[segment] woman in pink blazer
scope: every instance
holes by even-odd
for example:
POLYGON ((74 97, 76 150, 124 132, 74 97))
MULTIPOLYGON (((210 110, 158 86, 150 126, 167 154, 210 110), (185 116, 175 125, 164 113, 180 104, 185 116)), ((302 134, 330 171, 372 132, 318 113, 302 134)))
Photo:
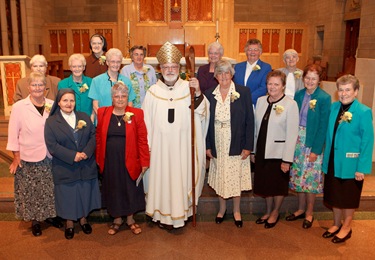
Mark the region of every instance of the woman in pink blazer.
POLYGON ((147 131, 144 121, 143 111, 140 109, 128 107, 128 88, 123 82, 119 81, 112 88, 111 92, 112 96, 113 106, 107 107, 103 107, 98 110, 98 122, 96 136, 97 142, 96 157, 100 170, 103 175, 102 188, 102 205, 107 208, 108 213, 115 219, 107 232, 111 235, 117 234, 123 222, 122 217, 127 216, 126 223, 134 234, 141 234, 141 229, 134 219, 133 214, 145 209, 145 200, 142 179, 143 174, 149 166, 150 162, 150 157, 147 136, 147 131))

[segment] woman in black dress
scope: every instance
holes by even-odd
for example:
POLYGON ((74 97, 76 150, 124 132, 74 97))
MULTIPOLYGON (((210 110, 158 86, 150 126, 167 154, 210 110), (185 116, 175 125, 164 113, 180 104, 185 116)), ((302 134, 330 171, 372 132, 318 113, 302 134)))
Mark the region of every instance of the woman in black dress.
POLYGON ((266 200, 267 212, 255 222, 258 224, 265 224, 265 228, 271 228, 275 226, 279 218, 279 210, 282 204, 284 197, 288 195, 289 170, 293 160, 298 133, 299 120, 297 103, 293 100, 284 94, 286 81, 286 77, 284 73, 280 71, 271 71, 267 76, 267 85, 268 95, 258 98, 255 114, 255 128, 256 154, 251 156, 252 161, 255 162, 254 185, 254 194, 264 197, 266 200))
POLYGON ((374 134, 371 109, 361 103, 356 99, 359 89, 359 82, 357 78, 351 75, 344 75, 338 79, 336 83, 338 92, 339 102, 332 103, 328 126, 325 151, 322 169, 325 174, 324 189, 324 203, 333 208, 334 220, 333 224, 323 235, 324 238, 328 238, 333 237, 332 243, 341 243, 350 238, 352 233, 351 224, 355 209, 359 207, 361 194, 364 178, 364 174, 370 174, 372 165, 372 155, 374 140, 374 134), (345 221, 342 223, 342 217, 345 221))
POLYGON ((133 213, 145 210, 145 199, 142 178, 143 174, 149 166, 150 158, 147 137, 147 132, 143 117, 143 110, 134 108, 128 106, 128 88, 123 82, 119 81, 112 88, 111 92, 112 96, 113 106, 98 108, 98 123, 96 136, 97 140, 97 148, 96 155, 100 170, 103 175, 102 186, 102 200, 103 206, 114 219, 113 223, 108 231, 110 235, 116 234, 123 223, 122 217, 127 216, 126 223, 134 234, 140 234, 142 230, 139 225, 134 222, 133 213))

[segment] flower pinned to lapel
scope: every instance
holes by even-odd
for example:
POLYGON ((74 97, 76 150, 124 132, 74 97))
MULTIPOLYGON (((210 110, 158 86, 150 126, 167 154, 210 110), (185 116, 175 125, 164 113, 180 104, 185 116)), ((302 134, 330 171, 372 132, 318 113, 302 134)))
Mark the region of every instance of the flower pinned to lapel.
POLYGON ((44 111, 48 113, 50 113, 50 112, 52 108, 52 104, 48 103, 45 103, 44 107, 44 111))
POLYGON ((276 114, 279 115, 280 114, 284 111, 284 107, 280 105, 274 105, 276 106, 272 109, 275 110, 276 114))
POLYGON ((105 65, 106 60, 106 56, 102 55, 101 57, 100 55, 99 61, 100 66, 101 65, 105 65))
POLYGON ((252 70, 255 71, 261 70, 261 68, 258 64, 254 66, 252 70))
POLYGON ((301 78, 302 74, 302 72, 298 70, 295 70, 297 71, 293 71, 295 72, 293 73, 296 79, 297 79, 301 78))
POLYGON ((352 113, 347 111, 343 113, 340 118, 339 123, 340 124, 344 122, 350 123, 352 119, 352 113))
POLYGON ((143 70, 144 73, 146 73, 151 69, 149 67, 143 66, 142 70, 143 70))
POLYGON ((130 112, 126 112, 123 118, 124 121, 130 124, 131 122, 131 120, 134 115, 134 113, 130 112))
POLYGON ((79 120, 75 129, 74 132, 78 132, 77 131, 82 129, 87 126, 87 123, 83 120, 79 120))
POLYGON ((234 90, 231 94, 230 99, 232 103, 236 100, 240 98, 240 93, 239 93, 234 90))
POLYGON ((318 100, 314 99, 309 101, 309 105, 310 109, 314 111, 315 113, 315 109, 317 101, 318 100))
POLYGON ((80 93, 82 93, 86 92, 89 88, 87 84, 85 82, 79 89, 80 93))

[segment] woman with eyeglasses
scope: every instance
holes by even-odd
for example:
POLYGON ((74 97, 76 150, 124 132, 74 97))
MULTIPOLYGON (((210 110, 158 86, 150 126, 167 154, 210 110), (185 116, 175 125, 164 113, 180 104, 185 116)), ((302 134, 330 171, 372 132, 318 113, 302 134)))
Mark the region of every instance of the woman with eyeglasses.
POLYGON ((133 107, 140 108, 143 102, 145 95, 147 91, 152 85, 156 83, 157 80, 154 68, 151 66, 144 63, 144 60, 146 56, 146 48, 142 46, 136 45, 130 49, 130 56, 132 60, 132 64, 122 67, 121 74, 131 79, 133 89, 136 95, 136 99, 133 103, 133 107))
POLYGON ((103 60, 103 58, 107 49, 107 43, 106 39, 103 35, 99 34, 95 34, 91 36, 89 44, 90 44, 90 50, 92 51, 91 55, 87 56, 86 58, 86 62, 85 75, 91 78, 93 78, 97 76, 106 72, 108 68, 104 58, 103 60))
POLYGON ((45 123, 53 105, 53 101, 44 97, 46 85, 46 78, 44 73, 32 72, 28 78, 28 89, 30 94, 26 98, 21 100, 13 105, 8 128, 8 141, 6 149, 13 152, 14 158, 9 168, 11 174, 14 174, 14 197, 16 217, 32 223, 31 231, 34 236, 40 236, 42 233, 41 221, 49 219, 50 223, 59 228, 63 226, 63 224, 52 218, 56 216, 55 204, 54 185, 52 175, 51 160, 51 156, 48 152, 45 142, 44 135, 44 129, 45 123))
POLYGON ((92 105, 92 99, 88 97, 88 95, 92 80, 91 78, 84 75, 83 72, 85 70, 86 62, 85 57, 81 54, 72 54, 69 58, 68 62, 70 69, 72 73, 69 77, 59 82, 58 86, 58 90, 68 88, 73 90, 75 94, 75 109, 78 111, 85 112, 89 116, 91 116, 93 112, 92 105))
POLYGON ((218 42, 214 42, 209 45, 207 50, 208 54, 209 64, 204 65, 199 67, 197 75, 197 79, 199 80, 200 87, 202 92, 205 93, 205 91, 211 88, 216 87, 219 83, 215 76, 214 75, 215 67, 218 61, 220 61, 223 56, 224 52, 224 49, 222 45, 218 42))
POLYGON ((126 218, 126 223, 133 234, 137 235, 142 232, 141 227, 134 221, 133 214, 145 210, 145 199, 142 179, 139 179, 150 165, 150 156, 147 138, 147 132, 144 120, 143 110, 136 108, 128 107, 128 88, 123 82, 117 82, 112 88, 111 93, 113 104, 112 106, 102 107, 98 109, 98 124, 96 134, 97 145, 96 150, 96 157, 100 172, 103 176, 102 187, 102 198, 103 206, 113 218, 113 222, 108 231, 108 235, 114 235, 119 232, 121 226, 124 222, 123 217, 126 218))
POLYGON ((121 66, 123 57, 122 53, 119 49, 115 48, 111 48, 106 54, 106 63, 108 66, 108 70, 104 73, 94 78, 93 78, 91 86, 88 96, 93 100, 93 110, 96 115, 98 108, 105 106, 111 106, 112 104, 111 89, 114 84, 120 81, 127 85, 129 90, 128 101, 128 105, 132 107, 136 97, 130 79, 119 73, 121 66))

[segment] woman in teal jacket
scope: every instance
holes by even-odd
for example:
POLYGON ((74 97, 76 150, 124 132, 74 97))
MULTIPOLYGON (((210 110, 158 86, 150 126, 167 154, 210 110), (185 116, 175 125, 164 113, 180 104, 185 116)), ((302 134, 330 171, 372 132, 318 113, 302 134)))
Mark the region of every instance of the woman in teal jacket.
POLYGON ((351 75, 346 75, 339 78, 336 83, 338 91, 339 101, 332 104, 328 127, 325 152, 323 162, 323 172, 326 173, 324 187, 324 203, 333 208, 334 220, 333 224, 323 235, 324 238, 328 238, 333 237, 332 243, 341 243, 350 238, 352 233, 351 224, 355 209, 359 207, 360 198, 365 174, 370 174, 372 165, 372 155, 374 140, 374 134, 371 109, 361 103, 356 99, 359 89, 359 82, 357 78, 351 75), (343 216, 344 222, 342 223, 342 218, 343 216))
POLYGON ((76 110, 81 112, 85 112, 89 116, 91 116, 93 110, 92 103, 92 99, 88 97, 89 89, 91 85, 92 80, 90 77, 86 77, 83 73, 86 65, 86 61, 85 57, 81 54, 72 54, 69 58, 68 63, 71 70, 73 74, 58 83, 58 90, 67 88, 71 89, 75 92, 76 106, 76 110))
POLYGON ((313 211, 316 195, 323 192, 323 174, 321 169, 323 154, 323 150, 326 134, 331 103, 331 96, 319 87, 320 79, 322 72, 322 68, 318 65, 312 64, 305 67, 303 73, 303 78, 304 88, 296 93, 294 98, 298 105, 300 118, 299 123, 299 133, 295 152, 294 161, 290 173, 290 177, 289 188, 298 193, 298 210, 286 217, 286 221, 293 221, 300 218, 304 218, 302 227, 306 229, 311 228, 313 221, 313 211))

